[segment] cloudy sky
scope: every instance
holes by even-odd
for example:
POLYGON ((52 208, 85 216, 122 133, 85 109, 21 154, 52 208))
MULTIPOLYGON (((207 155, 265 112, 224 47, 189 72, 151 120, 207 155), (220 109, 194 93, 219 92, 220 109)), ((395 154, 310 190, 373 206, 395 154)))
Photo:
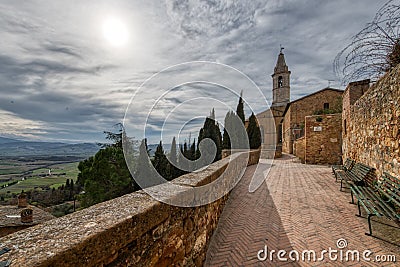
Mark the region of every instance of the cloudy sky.
MULTIPOLYGON (((291 100, 295 99, 328 86, 328 80, 334 80, 330 87, 343 88, 331 69, 334 57, 364 25, 373 19, 375 12, 387 1, 369 0, 333 0, 329 1, 313 0, 189 0, 141 1, 137 0, 115 1, 88 0, 82 1, 41 0, 33 1, 1 0, 0 8, 0 136, 45 141, 103 141, 102 131, 111 129, 114 124, 123 121, 126 112, 126 125, 134 131, 146 129, 146 136, 159 141, 158 133, 163 130, 165 142, 180 129, 197 137, 196 128, 209 113, 212 107, 216 108, 217 119, 222 121, 227 109, 235 108, 241 89, 247 102, 246 113, 264 111, 271 96, 271 77, 281 43, 291 72, 291 100), (191 61, 210 61, 218 64, 201 62, 179 65, 191 61), (267 101, 259 93, 254 84, 260 88, 267 101)), ((131 132, 138 138, 142 137, 142 132, 131 132)))

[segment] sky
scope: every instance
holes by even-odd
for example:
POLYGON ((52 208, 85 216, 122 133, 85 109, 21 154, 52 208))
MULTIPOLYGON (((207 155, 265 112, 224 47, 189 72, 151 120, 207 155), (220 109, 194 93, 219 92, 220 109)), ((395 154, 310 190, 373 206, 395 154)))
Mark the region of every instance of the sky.
POLYGON ((190 0, 104 1, 100 0, 70 1, 38 0, 13 1, 2 0, 0 7, 0 136, 27 140, 77 142, 103 142, 105 130, 113 130, 116 123, 123 122, 130 135, 138 139, 146 137, 154 144, 161 139, 168 144, 173 136, 177 136, 180 143, 185 139, 197 137, 199 127, 214 107, 217 121, 222 125, 226 111, 235 109, 241 90, 246 103, 246 116, 266 110, 272 98, 272 75, 281 44, 291 73, 291 101, 329 86, 344 89, 333 71, 333 61, 337 53, 348 44, 353 36, 372 20, 376 12, 386 1, 368 0, 243 0, 239 1, 227 0, 190 0))

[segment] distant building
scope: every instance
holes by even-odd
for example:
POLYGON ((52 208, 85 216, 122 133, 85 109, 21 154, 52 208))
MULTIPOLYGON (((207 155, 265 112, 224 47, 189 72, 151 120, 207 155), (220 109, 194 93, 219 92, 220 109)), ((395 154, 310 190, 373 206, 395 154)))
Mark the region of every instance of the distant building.
POLYGON ((38 208, 33 206, 29 206, 26 201, 26 195, 22 193, 18 198, 18 205, 14 205, 0 206, 0 237, 13 233, 24 229, 44 222, 55 218, 54 216, 47 212, 38 208))

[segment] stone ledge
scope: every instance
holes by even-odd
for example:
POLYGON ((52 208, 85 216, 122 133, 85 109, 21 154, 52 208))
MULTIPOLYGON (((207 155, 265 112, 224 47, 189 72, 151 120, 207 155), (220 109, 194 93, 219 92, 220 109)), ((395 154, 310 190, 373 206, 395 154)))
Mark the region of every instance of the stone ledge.
MULTIPOLYGON (((227 196, 205 206, 190 208, 179 208, 158 202, 142 191, 138 191, 109 201, 98 204, 66 216, 48 221, 42 224, 11 234, 0 239, 2 245, 12 250, 3 255, 0 260, 12 260, 11 266, 117 266, 121 265, 144 266, 155 264, 162 266, 167 266, 171 264, 198 266, 203 262, 208 242, 216 226, 227 196)), ((176 179, 174 183, 182 182, 195 186, 215 180, 227 167, 228 163, 235 164, 235 158, 240 156, 233 156, 212 164, 205 170, 194 174, 192 173, 176 179)), ((251 151, 248 165, 257 164, 258 158, 254 155, 260 151, 251 151)), ((242 171, 236 168, 235 172, 242 171)))

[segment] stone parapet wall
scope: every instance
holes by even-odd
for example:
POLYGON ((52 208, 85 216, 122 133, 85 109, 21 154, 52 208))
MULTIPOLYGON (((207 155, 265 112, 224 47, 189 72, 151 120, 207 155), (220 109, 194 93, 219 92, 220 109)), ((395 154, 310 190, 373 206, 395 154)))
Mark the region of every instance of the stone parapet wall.
POLYGON ((350 158, 376 168, 376 172, 379 177, 385 171, 399 177, 400 169, 400 152, 399 148, 400 136, 400 65, 392 71, 388 73, 375 84, 349 108, 349 112, 343 118, 343 124, 346 124, 347 130, 343 132, 343 159, 350 158))
MULTIPOLYGON (((216 227, 228 195, 209 204, 198 207, 183 208, 168 205, 157 201, 142 191, 140 191, 98 204, 66 216, 48 221, 42 224, 6 236, 0 239, 2 245, 12 250, 1 256, 0 260, 11 260, 11 266, 164 266, 202 266, 209 241, 213 232, 216 227)), ((210 183, 217 179, 219 175, 225 171, 231 176, 237 176, 242 173, 243 169, 237 162, 248 153, 238 153, 210 165, 206 169, 196 173, 191 173, 175 179, 173 183, 195 187, 210 183)), ((258 164, 259 151, 251 151, 249 157, 248 165, 258 164)))
POLYGON ((342 155, 341 147, 342 117, 341 113, 336 114, 307 116, 306 115, 305 124, 305 163, 310 164, 327 164, 332 165, 341 163, 342 155))

